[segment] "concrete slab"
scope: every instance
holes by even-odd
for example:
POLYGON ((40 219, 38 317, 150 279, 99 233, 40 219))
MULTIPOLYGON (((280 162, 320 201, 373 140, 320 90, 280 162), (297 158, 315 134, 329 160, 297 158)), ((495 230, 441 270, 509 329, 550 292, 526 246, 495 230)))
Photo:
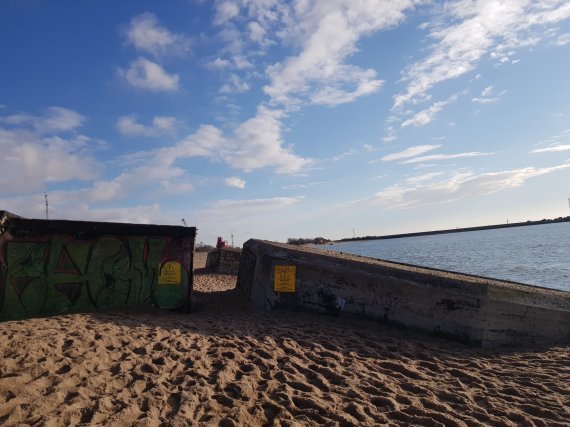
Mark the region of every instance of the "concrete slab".
POLYGON ((488 278, 326 251, 310 247, 301 247, 258 240, 249 240, 243 247, 238 276, 238 286, 246 295, 256 309, 264 310, 283 309, 313 312, 341 316, 362 316, 420 330, 477 346, 490 347, 561 342, 570 339, 570 293, 488 278), (295 292, 279 292, 275 290, 275 270, 282 265, 295 268, 295 292))
POLYGON ((241 253, 241 249, 237 248, 219 248, 208 252, 206 263, 206 269, 212 272, 224 274, 230 274, 234 275, 238 274, 241 253))

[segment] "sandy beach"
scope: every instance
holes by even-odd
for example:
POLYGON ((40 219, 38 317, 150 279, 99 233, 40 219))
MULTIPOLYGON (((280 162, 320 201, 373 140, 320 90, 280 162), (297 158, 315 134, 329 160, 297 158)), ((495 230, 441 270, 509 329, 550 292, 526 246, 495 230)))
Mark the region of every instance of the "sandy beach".
POLYGON ((380 425, 424 425, 431 426, 514 425, 570 426, 570 345, 537 349, 483 350, 371 322, 288 312, 252 313, 235 288, 236 276, 209 274, 204 271, 205 254, 196 254, 195 309, 189 314, 154 311, 142 313, 134 311, 71 315, 0 323, 0 424, 53 426, 89 424, 128 425, 380 425))

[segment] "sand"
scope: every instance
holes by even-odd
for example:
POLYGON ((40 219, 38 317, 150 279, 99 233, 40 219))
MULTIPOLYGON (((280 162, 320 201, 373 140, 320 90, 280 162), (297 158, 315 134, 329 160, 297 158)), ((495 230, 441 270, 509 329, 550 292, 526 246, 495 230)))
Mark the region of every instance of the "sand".
MULTIPOLYGON (((196 272, 196 305, 192 314, 120 312, 72 315, 0 323, 0 425, 30 424, 52 426, 85 424, 144 425, 411 425, 445 426, 468 425, 570 425, 570 345, 547 348, 492 351, 469 348, 459 344, 369 322, 287 312, 252 313, 235 288, 236 276, 208 274, 200 268, 196 272)), ((197 261, 203 265, 204 258, 202 254, 197 261)))

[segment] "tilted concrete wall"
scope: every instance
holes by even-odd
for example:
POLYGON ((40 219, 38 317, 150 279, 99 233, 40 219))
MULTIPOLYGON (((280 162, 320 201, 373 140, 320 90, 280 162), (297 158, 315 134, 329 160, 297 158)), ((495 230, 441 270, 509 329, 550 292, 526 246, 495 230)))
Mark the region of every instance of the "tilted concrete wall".
POLYGON ((488 347, 561 342, 570 339, 570 293, 486 278, 338 253, 257 240, 249 240, 243 247, 238 278, 238 286, 257 309, 268 310, 279 308, 337 315, 353 315, 382 320, 458 340, 472 345, 488 347), (274 292, 274 267, 283 265, 296 266, 296 291, 292 293, 274 292))
POLYGON ((16 319, 76 312, 86 312, 117 307, 144 305, 173 309, 189 308, 193 281, 193 254, 196 231, 195 227, 187 227, 71 221, 29 220, 0 211, 0 320, 16 319))
POLYGON ((236 275, 238 273, 241 254, 241 249, 235 248, 218 248, 220 249, 215 249, 209 252, 207 256, 206 267, 209 271, 217 273, 236 275))

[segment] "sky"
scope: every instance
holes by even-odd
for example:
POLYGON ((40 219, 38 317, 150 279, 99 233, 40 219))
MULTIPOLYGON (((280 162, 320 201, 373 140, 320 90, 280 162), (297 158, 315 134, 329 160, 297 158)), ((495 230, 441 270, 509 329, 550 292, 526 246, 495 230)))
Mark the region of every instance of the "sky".
POLYGON ((412 232, 569 216, 570 178, 570 3, 566 0, 465 0, 443 1, 407 0, 173 0, 166 2, 143 0, 57 0, 0 0, 0 208, 28 218, 46 218, 45 194, 48 198, 49 218, 197 226, 199 242, 214 244, 218 235, 238 246, 251 237, 285 242, 291 236, 332 238, 412 232))

